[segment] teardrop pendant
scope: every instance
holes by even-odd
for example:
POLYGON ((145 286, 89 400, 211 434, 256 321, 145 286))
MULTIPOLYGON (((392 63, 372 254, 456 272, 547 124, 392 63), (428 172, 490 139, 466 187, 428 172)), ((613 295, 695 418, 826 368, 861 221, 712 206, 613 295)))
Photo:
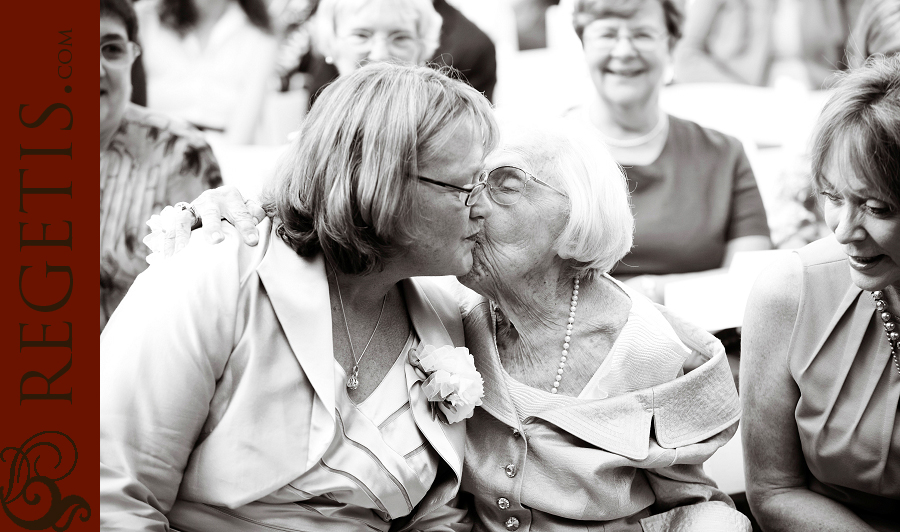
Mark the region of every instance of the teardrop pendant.
POLYGON ((358 376, 358 371, 359 369, 357 365, 354 365, 351 374, 348 379, 346 385, 348 389, 353 390, 357 389, 359 385, 358 376))

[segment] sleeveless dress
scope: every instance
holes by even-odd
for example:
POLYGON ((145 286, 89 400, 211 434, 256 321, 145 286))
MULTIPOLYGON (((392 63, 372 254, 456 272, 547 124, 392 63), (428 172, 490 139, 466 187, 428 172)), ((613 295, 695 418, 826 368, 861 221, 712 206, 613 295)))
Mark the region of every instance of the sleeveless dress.
POLYGON ((863 291, 852 283, 846 256, 833 236, 815 242, 798 251, 803 267, 801 299, 788 353, 789 370, 801 393, 795 415, 803 452, 810 474, 809 489, 844 504, 873 526, 881 530, 900 530, 900 417, 897 410, 900 397, 900 375, 890 357, 890 348, 870 293, 863 291))

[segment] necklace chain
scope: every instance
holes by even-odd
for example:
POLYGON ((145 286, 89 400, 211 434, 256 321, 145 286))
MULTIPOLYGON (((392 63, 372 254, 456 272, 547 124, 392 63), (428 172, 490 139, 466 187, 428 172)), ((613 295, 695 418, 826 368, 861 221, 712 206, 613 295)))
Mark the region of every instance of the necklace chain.
POLYGON ((549 391, 554 394, 558 393, 558 390, 566 365, 571 338, 573 331, 578 301, 580 279, 576 277, 573 283, 573 289, 570 304, 569 313, 563 347, 558 365, 554 382, 549 391))
POLYGON ((872 291, 872 296, 875 302, 876 309, 880 314, 891 351, 890 356, 893 360, 899 374, 900 372, 900 361, 898 361, 898 355, 900 339, 900 334, 895 316, 888 311, 883 291, 872 291))
POLYGON ((359 364, 366 353, 369 346, 377 330, 384 311, 387 293, 383 298, 380 312, 373 331, 362 352, 358 358, 356 358, 351 336, 349 328, 349 324, 345 313, 339 281, 335 271, 335 281, 339 297, 339 301, 351 351, 351 356, 354 362, 351 372, 346 384, 347 388, 353 390, 357 389, 359 385, 358 377, 359 369, 359 364))
POLYGON ((601 132, 600 135, 606 145, 611 147, 622 148, 633 148, 647 143, 661 134, 668 124, 665 114, 661 114, 657 124, 647 133, 639 137, 627 139, 620 139, 607 136, 601 132))

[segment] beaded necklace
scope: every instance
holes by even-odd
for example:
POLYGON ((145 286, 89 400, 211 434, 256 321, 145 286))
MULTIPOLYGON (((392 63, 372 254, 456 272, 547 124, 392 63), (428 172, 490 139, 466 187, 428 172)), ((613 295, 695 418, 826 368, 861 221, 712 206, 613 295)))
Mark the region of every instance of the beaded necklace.
POLYGON ((553 385, 551 387, 550 392, 554 394, 558 393, 558 390, 565 367, 568 354, 569 344, 573 330, 578 300, 580 279, 576 277, 573 283, 573 289, 570 304, 570 309, 566 331, 564 339, 563 348, 561 352, 560 360, 553 385))
POLYGON ((897 369, 900 374, 900 361, 898 361, 898 342, 900 342, 900 332, 897 331, 898 327, 895 316, 888 311, 883 291, 872 291, 872 296, 875 302, 875 308, 880 314, 891 351, 891 356, 897 369))

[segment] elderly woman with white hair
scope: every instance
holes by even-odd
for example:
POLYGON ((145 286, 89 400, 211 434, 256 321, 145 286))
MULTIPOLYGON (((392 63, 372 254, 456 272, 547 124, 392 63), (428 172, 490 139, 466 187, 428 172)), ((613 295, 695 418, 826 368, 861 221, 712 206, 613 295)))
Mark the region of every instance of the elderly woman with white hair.
POLYGON ((632 246, 633 223, 625 180, 620 169, 589 128, 561 121, 504 127, 501 147, 487 157, 489 197, 496 203, 475 250, 473 268, 460 282, 479 293, 461 297, 467 344, 484 379, 485 400, 469 421, 462 490, 471 494, 477 530, 611 530, 622 531, 689 530, 749 530, 749 522, 703 472, 702 463, 735 433, 741 409, 722 347, 711 335, 674 317, 635 290, 607 275, 632 246), (706 362, 686 376, 681 365, 691 353, 699 353, 706 362))
POLYGON ((370 62, 393 60, 418 64, 422 64, 433 55, 439 44, 442 20, 430 0, 321 0, 316 11, 314 36, 317 47, 324 54, 327 63, 334 64, 340 75, 345 75, 370 62))
MULTIPOLYGON (((608 271, 631 249, 633 225, 624 175, 589 127, 560 120, 537 124, 504 124, 501 147, 487 156, 484 176, 493 208, 474 249, 472 270, 459 280, 478 294, 457 286, 466 342, 484 379, 485 399, 468 423, 462 490, 469 494, 476 530, 573 530, 598 529, 622 531, 750 530, 749 522, 703 472, 701 464, 734 435, 740 414, 740 405, 723 348, 711 335, 677 318, 635 290, 609 276, 608 271), (697 354, 705 362, 686 376, 681 368, 688 357, 697 354)), ((224 212, 230 210, 223 198, 235 193, 221 190, 205 192, 200 202, 224 212)))

